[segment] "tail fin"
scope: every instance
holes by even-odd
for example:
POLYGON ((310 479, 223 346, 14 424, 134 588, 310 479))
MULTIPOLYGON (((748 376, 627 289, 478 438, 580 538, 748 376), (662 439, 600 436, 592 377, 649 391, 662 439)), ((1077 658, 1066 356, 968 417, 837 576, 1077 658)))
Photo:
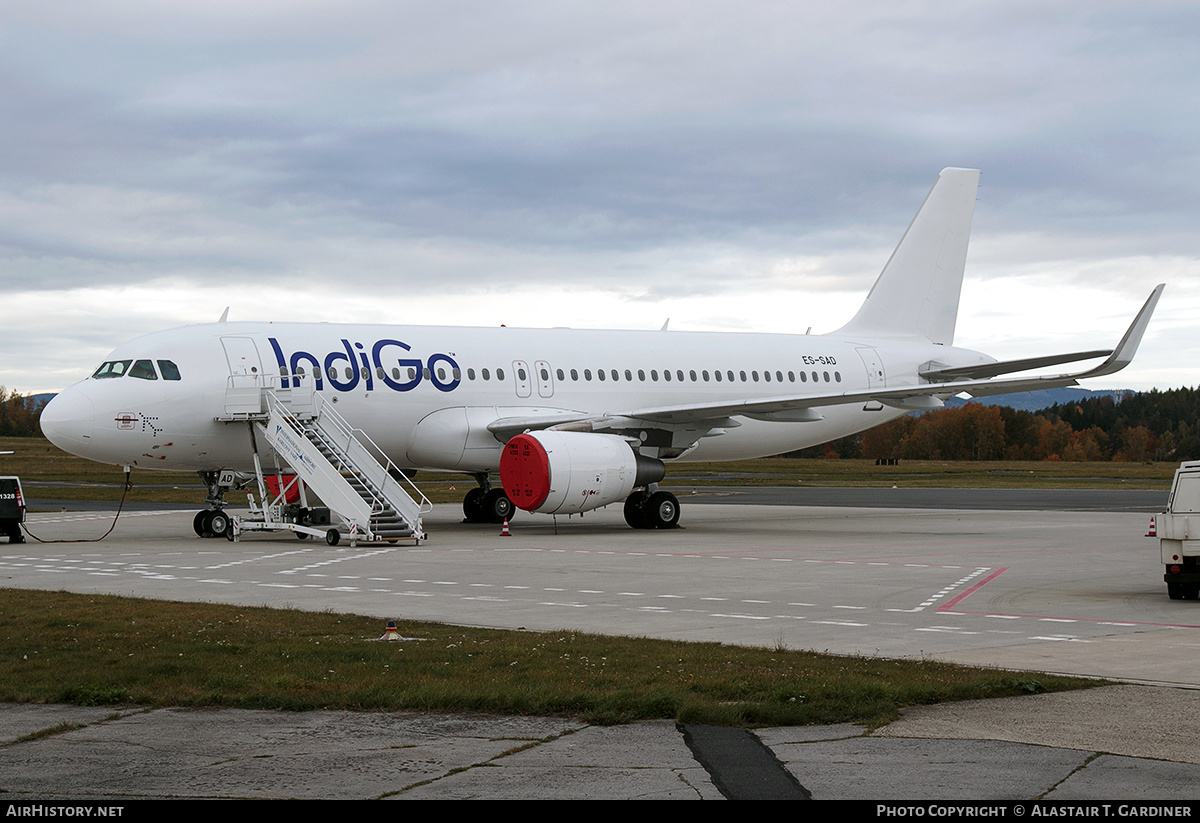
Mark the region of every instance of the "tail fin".
POLYGON ((972 169, 948 168, 942 171, 858 312, 839 332, 846 336, 927 339, 935 344, 952 345, 978 181, 980 172, 972 169))

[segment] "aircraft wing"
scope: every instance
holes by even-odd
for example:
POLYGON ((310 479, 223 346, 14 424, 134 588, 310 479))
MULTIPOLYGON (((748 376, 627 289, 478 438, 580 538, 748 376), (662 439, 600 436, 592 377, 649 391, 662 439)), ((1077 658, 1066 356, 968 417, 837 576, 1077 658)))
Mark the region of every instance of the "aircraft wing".
MULTIPOLYGON (((1074 373, 995 379, 966 379, 919 383, 906 386, 891 386, 850 392, 757 399, 756 400, 634 409, 624 414, 629 417, 665 423, 693 423, 712 418, 744 416, 767 420, 787 420, 820 419, 796 414, 800 410, 860 402, 877 402, 896 407, 916 410, 939 408, 945 399, 963 392, 976 397, 1073 386, 1082 379, 1115 373, 1129 364, 1133 358, 1165 285, 1160 283, 1153 291, 1114 350, 1079 353, 1018 361, 1008 361, 1008 365, 1023 363, 1026 369, 1107 354, 1107 359, 1096 367, 1074 373)), ((997 363, 978 367, 983 370, 1006 365, 997 363)))
POLYGON ((629 409, 601 415, 579 412, 565 412, 547 415, 501 418, 490 424, 487 429, 502 440, 524 431, 548 429, 588 431, 625 431, 648 424, 687 428, 697 439, 710 430, 739 426, 734 417, 773 421, 821 420, 819 409, 826 406, 875 402, 901 409, 922 410, 941 408, 946 398, 962 393, 977 397, 1073 386, 1083 379, 1111 374, 1122 369, 1132 361, 1164 287, 1161 283, 1153 291, 1115 349, 1050 356, 926 373, 930 376, 968 375, 967 379, 943 380, 836 393, 790 395, 742 400, 629 409), (992 379, 986 375, 1037 368, 1108 354, 1105 361, 1090 369, 1072 373, 992 379))

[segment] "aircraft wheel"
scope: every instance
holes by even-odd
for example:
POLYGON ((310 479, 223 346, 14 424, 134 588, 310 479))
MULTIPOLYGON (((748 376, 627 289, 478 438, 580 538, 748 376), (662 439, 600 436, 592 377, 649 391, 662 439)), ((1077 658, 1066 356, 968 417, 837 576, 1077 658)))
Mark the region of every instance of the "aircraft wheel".
POLYGON ((485 508, 485 493, 482 488, 476 487, 467 492, 463 500, 463 509, 464 515, 467 521, 473 523, 483 523, 488 522, 488 518, 485 508))
POLYGON ((625 519, 629 526, 635 529, 646 529, 651 527, 645 508, 649 496, 644 492, 635 492, 627 497, 623 511, 625 519))
POLYGON ((665 529, 675 528, 678 522, 680 512, 677 498, 669 492, 659 491, 651 495, 644 508, 650 528, 665 529))
POLYGON ((515 512, 515 507, 503 490, 498 488, 488 491, 483 498, 483 509, 485 517, 492 523, 501 523, 506 519, 511 520, 515 512))
POLYGON ((340 534, 337 529, 329 529, 326 533, 326 541, 329 546, 337 546, 340 540, 340 534))
POLYGON ((229 517, 223 511, 213 511, 209 513, 206 524, 207 528, 207 537, 224 536, 227 532, 232 533, 232 523, 229 517))
POLYGON ((193 522, 193 527, 196 534, 202 538, 206 536, 206 520, 210 510, 200 510, 195 516, 193 522))

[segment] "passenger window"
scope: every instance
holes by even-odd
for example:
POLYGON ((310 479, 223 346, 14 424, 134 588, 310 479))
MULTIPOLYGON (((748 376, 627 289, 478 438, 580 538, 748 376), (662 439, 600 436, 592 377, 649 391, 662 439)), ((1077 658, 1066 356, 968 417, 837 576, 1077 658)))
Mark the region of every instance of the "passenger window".
POLYGON ((772 377, 770 372, 768 371, 764 371, 764 378, 766 382, 771 382, 772 377))
POLYGON ((142 359, 135 362, 129 372, 129 376, 140 379, 149 380, 157 380, 157 375, 150 360, 148 359, 142 359))
POLYGON ((518 368, 517 374, 520 381, 526 381, 526 373, 524 368, 518 368))
POLYGON ((717 382, 721 382, 722 380, 722 374, 719 370, 715 370, 714 372, 714 376, 717 382))
POLYGON ((161 373, 164 380, 171 381, 177 381, 181 380, 181 375, 176 365, 173 361, 160 359, 157 362, 161 373))
POLYGON ((697 379, 697 375, 695 371, 695 370, 690 370, 689 373, 690 380, 695 383, 697 379))
POLYGON ((556 375, 557 379, 561 382, 565 379, 564 375, 564 371, 560 368, 556 370, 556 375))
POLYGON ((640 382, 645 382, 646 378, 645 370, 639 369, 638 372, 638 378, 640 382))
POLYGON ((473 381, 475 380, 475 372, 473 368, 467 368, 467 374, 468 380, 473 381))
POLYGON ((578 381, 578 373, 577 369, 572 368, 570 371, 572 381, 578 381))
POLYGON ((119 378, 123 376, 130 366, 131 360, 124 360, 120 361, 109 361, 102 364, 93 374, 93 378, 100 379, 119 378))
POLYGON ((482 368, 481 371, 481 376, 484 381, 490 380, 490 373, 488 368, 482 368))
POLYGON ((591 382, 592 376, 590 369, 584 369, 584 376, 585 380, 591 382))
POLYGON ((803 372, 800 372, 800 378, 801 382, 807 382, 807 373, 803 372))
POLYGON ((652 382, 657 382, 659 378, 657 370, 651 370, 650 374, 652 382))
POLYGON ((672 378, 670 370, 664 370, 663 375, 664 381, 670 382, 672 378))
POLYGON ((677 370, 676 372, 676 376, 678 380, 678 381, 682 382, 684 379, 684 374, 682 370, 677 370))
POLYGON ((605 370, 601 369, 597 369, 597 376, 600 381, 606 380, 605 370))
POLYGON ((497 368, 496 373, 498 380, 502 381, 505 379, 504 372, 502 368, 497 368))
POLYGON ((628 381, 632 381, 632 374, 630 370, 626 369, 624 373, 625 375, 625 379, 628 381))

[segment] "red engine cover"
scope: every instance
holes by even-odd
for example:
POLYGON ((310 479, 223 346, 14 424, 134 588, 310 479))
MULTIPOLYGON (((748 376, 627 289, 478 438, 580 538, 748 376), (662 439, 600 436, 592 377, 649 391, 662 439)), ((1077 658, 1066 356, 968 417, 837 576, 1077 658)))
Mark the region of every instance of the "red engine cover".
POLYGON ((503 449, 499 468, 505 492, 514 505, 523 510, 532 511, 538 508, 546 499, 551 488, 549 456, 542 444, 528 434, 521 434, 510 439, 503 449))

